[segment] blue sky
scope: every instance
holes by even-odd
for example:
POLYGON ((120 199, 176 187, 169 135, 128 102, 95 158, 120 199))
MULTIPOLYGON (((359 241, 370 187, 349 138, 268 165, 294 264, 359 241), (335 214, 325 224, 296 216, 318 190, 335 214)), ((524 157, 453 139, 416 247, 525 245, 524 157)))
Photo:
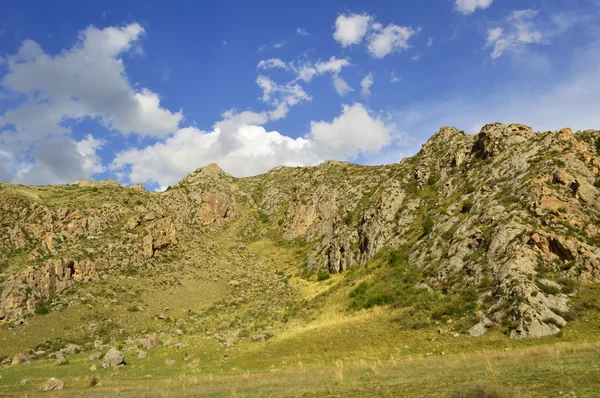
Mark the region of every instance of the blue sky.
POLYGON ((234 176, 256 175, 278 165, 310 165, 333 159, 372 164, 392 163, 412 154, 443 125, 453 125, 472 134, 488 122, 521 122, 540 130, 600 128, 600 31, 600 2, 596 0, 432 0, 427 2, 389 1, 307 1, 294 5, 290 2, 120 2, 60 2, 60 7, 44 2, 3 1, 0 7, 0 181, 31 184, 69 183, 78 178, 115 178, 125 184, 141 182, 150 189, 164 189, 195 169, 215 161, 234 176))

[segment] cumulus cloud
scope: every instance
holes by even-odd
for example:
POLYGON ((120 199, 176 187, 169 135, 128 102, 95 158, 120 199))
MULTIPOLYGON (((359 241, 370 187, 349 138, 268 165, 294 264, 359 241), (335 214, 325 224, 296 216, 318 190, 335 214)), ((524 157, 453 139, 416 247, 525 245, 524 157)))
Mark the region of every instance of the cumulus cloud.
POLYGON ((492 47, 491 58, 496 59, 503 55, 507 50, 517 50, 528 44, 544 44, 544 39, 543 34, 535 28, 533 20, 538 14, 537 10, 528 9, 526 10, 513 11, 506 19, 505 24, 505 28, 497 27, 488 29, 485 47, 492 47))
POLYGON ((136 43, 144 33, 144 29, 136 23, 127 26, 98 29, 91 26, 80 32, 79 40, 72 48, 53 55, 47 54, 35 41, 25 40, 16 54, 8 56, 6 62, 8 70, 0 82, 7 91, 24 95, 27 100, 16 108, 7 111, 0 119, 0 127, 13 124, 17 131, 36 134, 65 133, 70 130, 63 123, 70 120, 79 121, 85 118, 97 119, 106 127, 125 134, 130 133, 154 137, 163 137, 176 130, 183 116, 181 112, 174 113, 161 107, 159 95, 146 88, 138 90, 131 86, 126 76, 121 56, 134 48, 136 43))
POLYGON ((369 96, 371 93, 370 94, 370 89, 374 82, 374 78, 372 73, 370 73, 364 77, 361 82, 361 94, 365 96, 369 96))
POLYGON ((372 153, 380 150, 391 142, 393 127, 378 117, 374 115, 361 104, 357 103, 351 106, 343 105, 341 115, 337 117, 331 122, 311 122, 309 138, 320 147, 325 148, 331 154, 335 154, 335 157, 353 158, 360 153, 372 153))
POLYGON ((262 69, 273 69, 275 68, 288 69, 288 67, 285 62, 278 58, 269 58, 271 59, 262 60, 257 64, 257 68, 262 69))
POLYGON ((372 56, 380 59, 394 52, 399 52, 410 47, 408 41, 411 37, 420 31, 420 29, 416 30, 409 26, 399 26, 394 24, 390 24, 385 27, 380 23, 375 21, 375 17, 365 14, 342 14, 337 17, 335 24, 336 28, 334 35, 335 40, 344 47, 361 43, 366 36, 367 40, 367 49, 372 56))
MULTIPOLYGON (((27 159, 12 158, 10 164, 11 169, 5 181, 31 185, 37 185, 71 183, 77 179, 86 178, 95 173, 103 172, 105 168, 101 165, 101 160, 96 152, 105 142, 96 139, 88 134, 83 140, 79 141, 63 136, 54 137, 36 143, 31 150, 31 158, 27 159)), ((6 174, 6 166, 4 166, 6 174)))
POLYGON ((455 10, 464 15, 468 15, 474 13, 478 8, 483 10, 488 8, 492 4, 493 0, 455 0, 455 10))
POLYGON ((299 27, 298 27, 296 31, 298 35, 306 36, 310 35, 309 34, 306 30, 299 27))
POLYGON ((383 28, 381 24, 374 24, 373 31, 369 36, 368 41, 368 50, 371 55, 376 58, 382 58, 394 52, 399 52, 410 47, 407 41, 417 32, 410 27, 391 24, 383 28))
POLYGON ((103 172, 104 168, 97 151, 105 142, 89 135, 79 141, 70 137, 72 126, 86 119, 98 121, 105 128, 124 134, 136 134, 143 137, 162 138, 177 130, 183 116, 182 112, 172 112, 162 107, 159 95, 147 88, 140 88, 129 83, 122 58, 126 53, 139 54, 142 50, 139 43, 144 34, 144 30, 137 22, 130 25, 100 29, 90 26, 80 32, 77 42, 70 48, 54 54, 49 53, 33 40, 24 40, 17 52, 6 57, 4 67, 6 72, 0 80, 0 86, 9 95, 22 100, 0 114, 0 144, 4 154, 0 160, 0 179, 21 183, 36 184, 67 183, 80 178, 87 178, 96 173, 103 172))
POLYGON ((335 21, 335 31, 333 37, 338 42, 344 47, 360 43, 366 34, 372 17, 366 14, 340 14, 335 21))
POLYGON ((304 137, 292 138, 275 131, 268 131, 261 125, 268 118, 249 111, 243 116, 232 111, 226 116, 227 123, 220 122, 215 124, 213 131, 205 132, 193 127, 180 129, 171 137, 152 145, 138 149, 129 149, 118 154, 111 165, 111 170, 125 173, 129 182, 154 182, 163 189, 177 182, 193 169, 214 162, 218 163, 224 170, 236 176, 246 176, 260 174, 277 165, 295 166, 314 165, 329 159, 345 160, 350 159, 359 154, 377 152, 391 141, 392 126, 384 121, 361 104, 343 105, 342 113, 331 121, 311 122, 310 130, 304 137), (253 124, 244 123, 250 120, 257 122, 253 124), (222 145, 226 141, 230 145, 222 145))

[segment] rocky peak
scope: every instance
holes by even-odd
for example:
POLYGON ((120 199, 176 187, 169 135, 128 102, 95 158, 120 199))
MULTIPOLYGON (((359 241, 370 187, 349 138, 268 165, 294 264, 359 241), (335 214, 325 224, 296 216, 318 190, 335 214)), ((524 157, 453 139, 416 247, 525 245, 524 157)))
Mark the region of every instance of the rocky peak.
POLYGON ((178 185, 203 185, 207 183, 214 183, 217 181, 223 181, 230 182, 234 180, 232 176, 224 171, 215 163, 211 163, 203 167, 199 168, 185 177, 183 179, 178 185))
POLYGON ((535 133, 533 133, 532 128, 528 126, 520 124, 509 124, 493 123, 485 125, 477 136, 477 148, 481 157, 486 158, 493 157, 513 146, 531 140, 535 139, 535 133))

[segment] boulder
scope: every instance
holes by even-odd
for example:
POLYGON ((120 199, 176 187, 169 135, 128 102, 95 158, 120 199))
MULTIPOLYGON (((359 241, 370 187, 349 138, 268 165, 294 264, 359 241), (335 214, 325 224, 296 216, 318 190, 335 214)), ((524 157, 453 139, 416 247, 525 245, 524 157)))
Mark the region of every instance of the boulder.
POLYGON ((469 330, 469 334, 474 337, 479 337, 484 335, 487 331, 487 330, 483 322, 480 322, 475 325, 469 330))
POLYGON ((55 361, 55 365, 57 366, 64 365, 68 364, 68 362, 66 358, 64 357, 60 357, 55 361))
POLYGON ((62 380, 52 377, 43 385, 42 390, 47 391, 58 390, 62 390, 64 387, 64 383, 62 380))
POLYGON ((113 346, 104 356, 102 360, 102 366, 106 369, 115 367, 124 364, 124 354, 118 350, 113 346))
POLYGON ((69 345, 61 350, 61 352, 65 355, 73 355, 80 352, 82 350, 81 346, 74 344, 69 344, 69 345))
POLYGON ((102 354, 99 351, 88 356, 87 359, 90 361, 96 360, 100 358, 102 354))
POLYGON ((144 351, 140 351, 138 354, 138 359, 146 359, 148 354, 144 351))
POLYGON ((14 355, 11 362, 11 365, 16 365, 20 364, 29 360, 27 356, 22 353, 17 353, 19 354, 14 355))

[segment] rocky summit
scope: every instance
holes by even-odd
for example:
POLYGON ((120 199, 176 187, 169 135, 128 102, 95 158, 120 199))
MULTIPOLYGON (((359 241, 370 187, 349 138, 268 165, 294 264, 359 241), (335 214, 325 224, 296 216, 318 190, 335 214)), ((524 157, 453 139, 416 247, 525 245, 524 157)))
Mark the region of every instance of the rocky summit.
MULTIPOLYGON (((441 127, 415 156, 385 166, 363 166, 332 160, 314 167, 277 167, 263 175, 236 179, 214 164, 198 169, 162 193, 147 192, 140 184, 129 188, 114 181, 78 181, 70 185, 32 186, 0 184, 0 313, 3 341, 16 332, 28 334, 29 339, 15 340, 15 345, 41 345, 37 349, 60 349, 55 342, 69 343, 57 325, 72 322, 71 333, 84 350, 99 352, 92 358, 106 368, 122 367, 124 355, 114 345, 129 346, 139 358, 152 358, 152 349, 159 346, 178 346, 183 354, 189 342, 179 340, 181 335, 199 335, 215 341, 226 350, 242 343, 261 344, 277 341, 279 335, 315 324, 323 313, 349 317, 378 308, 395 313, 398 329, 417 330, 432 328, 458 336, 470 335, 477 339, 492 330, 501 331, 507 340, 559 335, 574 316, 572 303, 580 295, 580 287, 600 280, 600 131, 560 131, 534 132, 525 124, 486 124, 475 136, 452 127, 441 127), (47 328, 44 334, 30 332, 47 328)), ((36 354, 21 355, 19 363, 36 358, 36 354)), ((180 357, 160 359, 179 366, 180 357)))

